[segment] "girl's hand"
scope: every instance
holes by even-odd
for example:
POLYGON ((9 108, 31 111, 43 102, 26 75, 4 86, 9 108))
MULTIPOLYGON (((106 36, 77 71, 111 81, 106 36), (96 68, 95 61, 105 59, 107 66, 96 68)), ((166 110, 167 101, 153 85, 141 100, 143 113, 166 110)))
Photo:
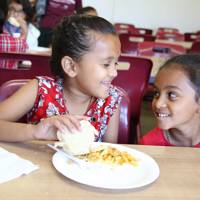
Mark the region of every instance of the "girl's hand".
POLYGON ((35 139, 55 140, 57 140, 57 138, 56 134, 57 130, 60 130, 61 132, 65 132, 66 129, 73 133, 73 130, 80 130, 80 120, 89 120, 90 118, 86 116, 75 115, 71 115, 67 114, 66 115, 62 115, 52 116, 52 117, 41 120, 41 122, 36 125, 36 130, 34 131, 34 135, 35 139))
POLYGON ((20 24, 21 30, 21 37, 25 39, 26 39, 28 31, 28 26, 26 20, 21 16, 19 15, 15 17, 19 24, 20 24))

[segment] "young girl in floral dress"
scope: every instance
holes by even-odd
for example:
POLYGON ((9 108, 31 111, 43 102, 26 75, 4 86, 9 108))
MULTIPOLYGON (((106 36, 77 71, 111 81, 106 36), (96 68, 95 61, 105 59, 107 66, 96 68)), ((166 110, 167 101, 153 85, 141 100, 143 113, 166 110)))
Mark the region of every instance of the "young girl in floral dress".
POLYGON ((80 120, 84 119, 89 120, 94 127, 98 130, 99 134, 95 141, 117 142, 119 118, 119 105, 122 95, 120 91, 110 83, 117 75, 117 61, 120 54, 120 42, 114 28, 111 23, 101 17, 72 15, 64 18, 55 31, 52 46, 52 50, 51 69, 56 78, 42 77, 37 77, 21 88, 12 96, 0 104, 0 140, 5 141, 21 141, 37 139, 57 140, 56 134, 57 130, 63 131, 67 129, 72 132, 77 129, 80 130, 80 120), (28 124, 16 123, 22 116, 28 112, 28 124))

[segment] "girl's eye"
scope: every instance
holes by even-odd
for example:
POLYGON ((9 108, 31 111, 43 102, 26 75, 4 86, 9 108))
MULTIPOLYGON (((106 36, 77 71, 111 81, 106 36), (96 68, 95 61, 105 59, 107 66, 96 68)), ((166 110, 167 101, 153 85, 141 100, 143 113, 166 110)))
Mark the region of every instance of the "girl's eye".
POLYGON ((169 92, 168 95, 168 96, 170 100, 176 100, 177 99, 177 95, 173 92, 169 92))
POLYGON ((104 67, 109 67, 111 65, 109 64, 104 64, 104 67))
POLYGON ((118 66, 120 64, 117 62, 115 62, 115 66, 118 66))
POLYGON ((154 91, 153 94, 153 95, 154 98, 158 98, 160 94, 159 93, 158 91, 154 91))

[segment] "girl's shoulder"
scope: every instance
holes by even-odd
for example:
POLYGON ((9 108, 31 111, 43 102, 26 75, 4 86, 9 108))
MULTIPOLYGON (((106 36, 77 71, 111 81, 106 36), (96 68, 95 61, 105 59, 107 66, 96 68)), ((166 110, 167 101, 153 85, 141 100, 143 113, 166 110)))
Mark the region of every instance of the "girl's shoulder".
POLYGON ((36 78, 38 81, 39 86, 43 86, 50 87, 50 85, 53 86, 57 87, 62 85, 62 81, 61 79, 57 79, 47 76, 36 76, 36 78))
POLYGON ((54 94, 61 93, 63 89, 62 80, 60 79, 56 79, 46 76, 37 76, 36 78, 38 81, 38 91, 39 93, 43 93, 44 95, 48 93, 49 94, 54 94))
POLYGON ((111 85, 109 92, 109 96, 120 97, 124 96, 125 92, 126 93, 123 89, 113 85, 111 85))
POLYGON ((147 145, 151 145, 166 146, 171 146, 165 138, 164 135, 164 131, 161 129, 157 127, 151 130, 143 136, 139 142, 139 144, 147 145))

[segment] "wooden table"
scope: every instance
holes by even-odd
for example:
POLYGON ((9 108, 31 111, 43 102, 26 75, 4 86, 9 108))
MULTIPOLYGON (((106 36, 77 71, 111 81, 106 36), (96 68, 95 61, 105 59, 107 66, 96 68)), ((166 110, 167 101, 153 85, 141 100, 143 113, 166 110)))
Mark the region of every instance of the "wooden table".
POLYGON ((146 153, 153 157, 159 165, 160 169, 160 176, 155 182, 148 186, 138 189, 116 191, 99 189, 83 185, 70 180, 58 173, 52 165, 51 160, 54 152, 46 146, 45 142, 34 142, 30 143, 0 143, 0 146, 11 152, 15 153, 24 158, 27 159, 40 166, 39 170, 37 170, 27 175, 5 183, 0 185, 0 199, 3 200, 51 200, 49 199, 56 200, 80 200, 84 199, 89 200, 106 200, 110 199, 123 200, 137 199, 138 200, 182 200, 186 199, 199 200, 200 176, 200 149, 175 147, 157 147, 149 146, 131 145, 130 147, 146 153))

